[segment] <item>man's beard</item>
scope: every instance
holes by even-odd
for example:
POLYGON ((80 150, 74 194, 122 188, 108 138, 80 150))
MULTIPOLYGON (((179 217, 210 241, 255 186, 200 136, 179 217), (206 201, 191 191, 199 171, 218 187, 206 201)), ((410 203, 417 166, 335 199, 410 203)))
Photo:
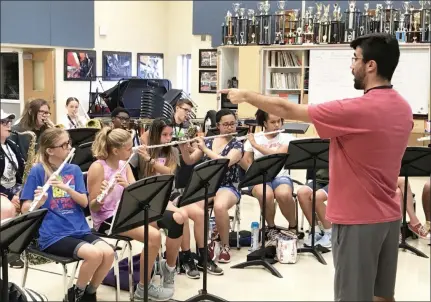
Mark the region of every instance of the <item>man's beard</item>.
POLYGON ((355 77, 354 80, 354 88, 358 90, 363 90, 364 88, 364 80, 363 78, 359 78, 355 77))

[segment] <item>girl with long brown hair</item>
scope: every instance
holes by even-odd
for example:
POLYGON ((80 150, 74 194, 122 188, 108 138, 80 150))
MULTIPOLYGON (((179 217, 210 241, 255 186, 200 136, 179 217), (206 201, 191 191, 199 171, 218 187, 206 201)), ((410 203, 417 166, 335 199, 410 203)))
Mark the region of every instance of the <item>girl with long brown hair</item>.
MULTIPOLYGON (((96 290, 106 276, 112 265, 114 258, 114 251, 107 243, 92 233, 85 218, 83 209, 88 206, 88 202, 83 175, 79 167, 75 165, 66 163, 57 179, 50 181, 51 186, 47 193, 43 195, 36 207, 49 210, 40 228, 38 241, 40 249, 50 254, 79 260, 83 260, 73 291, 68 291, 74 295, 72 301, 92 300, 96 299, 96 290)), ((30 171, 23 189, 21 197, 23 214, 28 211, 33 200, 42 194, 42 187, 54 172, 65 160, 71 149, 71 141, 67 131, 57 128, 51 128, 44 131, 40 139, 40 145, 38 157, 40 161, 30 171)))
MULTIPOLYGON (((181 243, 182 255, 182 266, 188 278, 196 279, 201 276, 196 268, 203 269, 204 239, 204 209, 197 204, 191 204, 177 209, 177 204, 178 198, 173 194, 166 210, 172 211, 181 215, 184 221, 183 238, 181 243), (194 234, 198 249, 198 253, 200 256, 197 267, 191 255, 190 246, 190 235, 189 218, 194 221, 194 234)), ((180 163, 179 158, 179 152, 177 148, 170 146, 148 149, 146 145, 142 145, 139 150, 140 160, 139 159, 140 176, 141 178, 162 174, 175 174, 180 163)), ((162 118, 157 118, 152 123, 149 130, 149 146, 170 143, 174 135, 174 126, 171 120, 162 118)), ((223 274, 223 270, 217 266, 211 258, 208 261, 208 272, 215 275, 219 275, 223 274)))

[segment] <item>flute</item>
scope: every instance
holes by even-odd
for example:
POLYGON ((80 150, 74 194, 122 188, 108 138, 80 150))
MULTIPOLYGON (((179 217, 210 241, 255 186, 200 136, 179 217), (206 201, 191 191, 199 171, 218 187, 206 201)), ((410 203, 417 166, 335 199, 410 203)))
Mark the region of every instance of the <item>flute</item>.
POLYGON ((33 202, 31 203, 29 211, 33 211, 42 198, 47 192, 48 190, 51 186, 50 181, 55 179, 55 178, 59 176, 66 163, 67 163, 72 160, 73 157, 75 152, 75 148, 73 148, 70 152, 66 158, 57 170, 51 174, 47 181, 42 188, 42 190, 41 194, 34 198, 33 202))
MULTIPOLYGON (((265 132, 261 131, 263 132, 254 133, 255 138, 257 136, 268 135, 282 133, 286 131, 285 129, 281 129, 281 130, 272 131, 268 132, 265 132)), ((244 140, 248 138, 248 135, 244 135, 246 136, 237 137, 236 139, 239 141, 244 140)))
MULTIPOLYGON (((196 138, 188 139, 189 140, 176 141, 168 143, 157 145, 153 145, 147 146, 147 149, 153 149, 163 147, 171 146, 188 143, 196 141, 197 137, 196 138)), ((239 134, 236 132, 234 133, 217 135, 208 137, 200 137, 204 140, 216 138, 231 136, 239 134)))
POLYGON ((111 189, 116 183, 116 176, 119 172, 120 175, 127 167, 131 160, 136 154, 139 148, 139 146, 137 146, 132 148, 132 153, 131 155, 125 163, 119 170, 118 172, 113 174, 109 180, 108 185, 97 197, 96 200, 97 203, 101 203, 104 198, 108 195, 108 193, 111 189))

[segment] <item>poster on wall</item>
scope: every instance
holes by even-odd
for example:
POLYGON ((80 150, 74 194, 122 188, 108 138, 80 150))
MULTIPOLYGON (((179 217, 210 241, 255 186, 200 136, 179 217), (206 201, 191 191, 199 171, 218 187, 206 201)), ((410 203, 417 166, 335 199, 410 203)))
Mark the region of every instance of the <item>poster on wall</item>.
POLYGON ((103 80, 107 80, 108 81, 113 80, 117 80, 126 79, 131 77, 131 71, 132 63, 131 65, 132 58, 132 54, 133 53, 129 52, 102 51, 102 76, 103 80))
POLYGON ((217 91, 217 70, 199 70, 199 93, 216 93, 217 91))
POLYGON ((87 81, 90 79, 95 79, 96 73, 96 51, 88 50, 78 50, 64 49, 64 81, 87 81))
POLYGON ((199 68, 216 68, 217 66, 217 50, 215 49, 200 49, 199 52, 199 68))
POLYGON ((163 54, 159 53, 137 53, 137 76, 144 79, 163 79, 163 67, 164 69, 163 60, 163 54))

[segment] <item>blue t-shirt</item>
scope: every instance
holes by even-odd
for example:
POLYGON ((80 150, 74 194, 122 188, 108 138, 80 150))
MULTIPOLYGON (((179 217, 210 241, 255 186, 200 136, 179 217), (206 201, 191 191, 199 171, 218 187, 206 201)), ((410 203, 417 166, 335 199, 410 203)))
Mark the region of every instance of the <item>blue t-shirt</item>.
MULTIPOLYGON (((87 234, 92 233, 86 220, 82 207, 78 204, 63 190, 51 187, 48 191, 48 197, 46 201, 40 208, 49 209, 39 229, 39 247, 43 250, 65 237, 70 236, 78 238, 87 234)), ((34 192, 37 187, 45 185, 45 173, 42 164, 37 164, 31 169, 21 194, 21 200, 34 200, 34 192)), ((66 164, 60 173, 63 183, 69 183, 69 187, 79 193, 86 194, 86 190, 83 175, 80 169, 77 165, 70 164, 66 164)))

